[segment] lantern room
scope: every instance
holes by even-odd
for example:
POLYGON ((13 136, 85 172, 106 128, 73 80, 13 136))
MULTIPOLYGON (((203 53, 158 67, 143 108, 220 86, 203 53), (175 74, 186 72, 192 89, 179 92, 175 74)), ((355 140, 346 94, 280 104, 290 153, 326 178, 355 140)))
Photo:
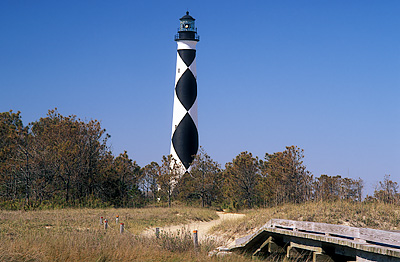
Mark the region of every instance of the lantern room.
POLYGON ((199 41, 199 37, 197 34, 197 29, 195 26, 195 19, 191 16, 190 16, 188 10, 185 15, 181 18, 180 19, 180 25, 178 31, 178 32, 175 36, 175 41, 186 40, 199 41))

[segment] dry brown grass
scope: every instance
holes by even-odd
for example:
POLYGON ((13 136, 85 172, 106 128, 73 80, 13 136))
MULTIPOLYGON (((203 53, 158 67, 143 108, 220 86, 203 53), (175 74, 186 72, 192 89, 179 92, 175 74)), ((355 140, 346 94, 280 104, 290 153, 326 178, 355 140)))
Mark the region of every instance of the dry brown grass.
MULTIPOLYGON (((207 255, 210 250, 216 247, 217 243, 210 241, 202 243, 199 249, 194 250, 190 236, 190 232, 182 232, 181 236, 167 235, 162 235, 160 239, 140 236, 137 234, 147 227, 161 226, 184 223, 195 220, 207 221, 218 217, 214 211, 206 209, 188 208, 145 208, 141 209, 74 209, 43 211, 0 211, 0 239, 2 244, 0 248, 0 261, 211 261, 207 255), (119 215, 120 221, 125 223, 126 232, 121 235, 115 221, 115 215, 119 215), (109 219, 110 227, 106 232, 99 222, 100 215, 109 219)), ((249 261, 245 258, 236 255, 229 258, 229 261, 249 261)), ((213 258, 214 261, 228 261, 228 258, 213 258)))
MULTIPOLYGON (((161 238, 138 236, 145 228, 187 223, 193 221, 207 221, 217 218, 216 212, 208 209, 188 208, 179 208, 107 209, 73 209, 42 211, 0 211, 0 261, 175 261, 227 261, 232 262, 251 261, 250 258, 237 255, 222 257, 207 257, 208 251, 221 244, 211 240, 203 242, 198 250, 194 250, 190 236, 191 232, 183 232, 179 235, 162 235, 161 238), (126 232, 121 235, 115 221, 115 215, 119 215, 120 221, 125 223, 126 232), (110 227, 106 232, 99 222, 100 215, 108 219, 110 227)), ((246 211, 247 217, 241 220, 231 221, 227 220, 221 225, 213 228, 219 235, 224 234, 231 236, 245 235, 257 229, 272 218, 276 218, 311 221, 390 230, 400 230, 400 206, 372 203, 368 204, 340 202, 334 203, 309 203, 298 205, 286 205, 279 207, 246 211)))
POLYGON ((366 227, 375 229, 390 230, 400 230, 400 206, 380 203, 356 203, 343 201, 339 202, 313 202, 301 204, 287 204, 282 206, 270 208, 251 210, 245 211, 246 217, 238 221, 228 221, 213 228, 214 231, 228 236, 232 239, 249 234, 255 231, 271 219, 286 219, 304 221, 318 222, 359 227, 366 227))

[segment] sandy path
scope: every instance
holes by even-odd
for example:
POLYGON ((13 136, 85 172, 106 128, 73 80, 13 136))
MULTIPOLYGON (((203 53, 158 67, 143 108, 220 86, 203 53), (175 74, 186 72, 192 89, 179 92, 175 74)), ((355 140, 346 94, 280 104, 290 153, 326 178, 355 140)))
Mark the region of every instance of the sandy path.
MULTIPOLYGON (((193 222, 188 224, 169 226, 164 227, 160 227, 160 231, 175 233, 177 233, 179 230, 182 231, 182 229, 189 230, 192 232, 194 230, 198 230, 198 236, 200 241, 206 239, 206 238, 211 236, 208 232, 212 227, 221 223, 222 223, 227 220, 235 220, 241 218, 245 216, 244 214, 231 213, 217 212, 217 213, 219 217, 218 219, 206 222, 193 222)), ((147 230, 143 233, 146 235, 150 235, 154 234, 155 230, 156 229, 152 228, 147 230)), ((216 235, 211 237, 216 238, 216 235)))

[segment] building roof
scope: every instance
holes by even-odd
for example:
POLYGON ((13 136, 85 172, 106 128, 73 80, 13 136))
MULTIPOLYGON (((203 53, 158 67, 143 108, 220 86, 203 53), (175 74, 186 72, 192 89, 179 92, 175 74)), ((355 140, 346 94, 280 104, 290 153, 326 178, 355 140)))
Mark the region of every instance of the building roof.
POLYGON ((186 14, 187 15, 185 15, 181 18, 179 19, 182 20, 190 20, 194 21, 195 19, 191 16, 189 15, 189 11, 187 11, 186 14))

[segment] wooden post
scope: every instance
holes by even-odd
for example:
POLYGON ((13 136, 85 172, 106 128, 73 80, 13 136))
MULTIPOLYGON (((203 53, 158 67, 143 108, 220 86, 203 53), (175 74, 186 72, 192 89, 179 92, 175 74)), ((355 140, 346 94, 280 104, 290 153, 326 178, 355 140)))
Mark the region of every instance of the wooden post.
POLYGON ((100 217, 100 225, 104 224, 103 223, 103 217, 100 217))
POLYGON ((286 259, 287 259, 286 261, 291 258, 296 260, 297 261, 301 258, 301 254, 296 248, 292 246, 288 246, 287 249, 286 259))
POLYGON ((120 223, 119 222, 119 217, 120 216, 116 215, 116 224, 120 223))
POLYGON ((108 221, 106 218, 104 221, 104 229, 107 230, 108 226, 108 221))
POLYGON ((198 246, 198 232, 197 230, 193 230, 193 239, 194 247, 197 248, 198 246))
POLYGON ((120 223, 120 233, 121 235, 124 231, 124 223, 120 223))
POLYGON ((157 238, 161 237, 160 236, 160 229, 157 227, 155 230, 156 239, 157 238))

